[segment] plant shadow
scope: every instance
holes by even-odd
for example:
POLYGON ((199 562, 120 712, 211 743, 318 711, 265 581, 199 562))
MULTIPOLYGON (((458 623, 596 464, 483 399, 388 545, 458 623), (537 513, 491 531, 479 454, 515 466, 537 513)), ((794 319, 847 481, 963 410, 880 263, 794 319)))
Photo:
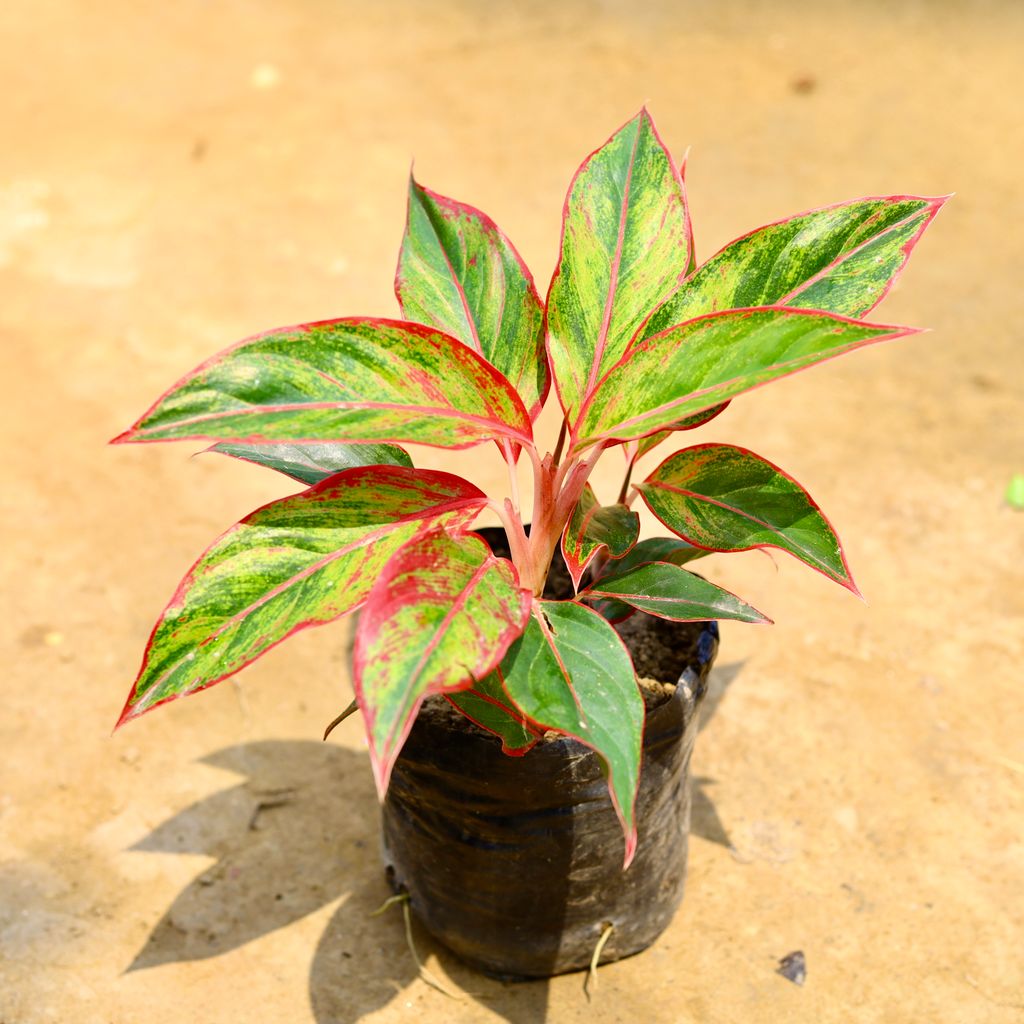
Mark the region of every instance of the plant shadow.
MULTIPOLYGON (((203 855, 217 859, 177 896, 127 969, 134 971, 169 963, 200 960, 219 956, 341 900, 318 943, 310 969, 309 997, 316 1024, 349 1024, 387 1005, 419 976, 408 946, 401 908, 372 916, 390 894, 380 860, 379 809, 365 755, 319 742, 270 740, 228 747, 201 759, 203 764, 237 773, 244 781, 201 800, 167 820, 130 849, 137 852, 203 855)), ((452 985, 514 1024, 545 1020, 548 985, 542 981, 510 985, 482 976, 440 950, 414 924, 414 940, 421 959, 434 952, 452 985)))
MULTIPOLYGON (((371 916, 390 894, 381 865, 379 809, 364 754, 317 742, 269 740, 228 747, 201 759, 203 764, 237 773, 244 781, 209 796, 173 816, 130 849, 137 852, 204 855, 217 861, 198 875, 172 902, 127 971, 219 956, 341 900, 317 945, 310 968, 309 995, 316 1024, 350 1024, 387 1005, 418 977, 418 969, 407 944, 402 911, 397 907, 378 917, 371 916)), ((535 1024, 546 1019, 549 986, 546 981, 506 983, 480 975, 434 944, 415 924, 414 940, 421 959, 431 953, 456 988, 513 1024, 535 1024)), ((693 779, 692 833, 728 848, 731 842, 708 791, 716 780, 702 775, 693 779)), ((707 726, 744 663, 734 663, 712 671, 700 728, 707 726)), ((450 1020, 462 1019, 460 1003, 453 1003, 450 1020)))
MULTIPOLYGON (((692 834, 731 850, 733 844, 708 791, 717 781, 711 776, 691 776, 692 809, 690 830, 692 834)), ((746 662, 741 661, 715 667, 709 675, 708 689, 701 707, 699 731, 703 732, 712 721, 729 689, 743 670, 746 662)))

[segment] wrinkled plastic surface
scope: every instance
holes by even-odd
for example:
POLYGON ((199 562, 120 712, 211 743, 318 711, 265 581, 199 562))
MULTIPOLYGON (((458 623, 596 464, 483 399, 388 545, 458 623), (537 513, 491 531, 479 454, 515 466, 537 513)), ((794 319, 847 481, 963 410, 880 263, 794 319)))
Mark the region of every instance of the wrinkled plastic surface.
MULTIPOLYGON (((455 713, 443 698, 431 698, 421 712, 396 764, 383 810, 384 857, 392 887, 408 892, 415 915, 433 936, 465 960, 487 972, 507 977, 541 977, 586 967, 607 924, 615 926, 600 958, 607 963, 648 947, 667 926, 683 897, 690 811, 688 768, 697 727, 698 712, 719 638, 716 623, 670 624, 690 662, 678 665, 680 684, 664 702, 647 712, 643 764, 637 808, 639 844, 635 862, 623 872, 624 840, 595 754, 577 741, 564 737, 547 739, 521 758, 502 755, 499 740, 455 713)), ((666 624, 660 620, 657 631, 664 637, 666 624)))

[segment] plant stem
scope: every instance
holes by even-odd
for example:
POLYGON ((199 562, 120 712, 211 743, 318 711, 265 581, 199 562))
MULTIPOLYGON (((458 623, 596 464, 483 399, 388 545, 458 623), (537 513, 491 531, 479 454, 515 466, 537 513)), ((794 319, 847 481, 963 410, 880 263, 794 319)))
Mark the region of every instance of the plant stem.
POLYGON ((632 474, 636 459, 635 456, 628 463, 624 479, 617 499, 617 503, 621 504, 625 503, 631 479, 632 474))
POLYGON ((508 471, 512 505, 517 515, 520 515, 520 496, 518 482, 518 477, 516 460, 513 454, 511 442, 507 438, 502 441, 502 447, 504 454, 508 471))
POLYGON ((553 462, 557 465, 561 457, 567 434, 567 421, 563 418, 553 457, 553 462))
POLYGON ((521 519, 514 509, 510 500, 505 498, 504 505, 492 500, 487 502, 487 507, 491 508, 497 515, 505 531, 509 544, 511 558, 519 571, 524 587, 526 583, 522 580, 524 569, 529 560, 529 543, 521 519))

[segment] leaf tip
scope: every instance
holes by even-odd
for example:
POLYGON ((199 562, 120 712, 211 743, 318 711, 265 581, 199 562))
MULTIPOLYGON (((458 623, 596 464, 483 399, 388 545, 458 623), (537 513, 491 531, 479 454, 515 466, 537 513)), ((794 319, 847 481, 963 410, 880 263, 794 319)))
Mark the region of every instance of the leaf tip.
POLYGON ((624 856, 623 871, 627 870, 633 861, 637 852, 638 838, 637 828, 634 824, 625 835, 625 851, 624 856))
POLYGON ((379 803, 383 805, 385 800, 395 759, 394 755, 382 759, 371 747, 371 765, 379 803))
POLYGON ((115 436, 107 442, 110 445, 118 445, 127 443, 131 443, 136 440, 134 427, 132 427, 115 436))

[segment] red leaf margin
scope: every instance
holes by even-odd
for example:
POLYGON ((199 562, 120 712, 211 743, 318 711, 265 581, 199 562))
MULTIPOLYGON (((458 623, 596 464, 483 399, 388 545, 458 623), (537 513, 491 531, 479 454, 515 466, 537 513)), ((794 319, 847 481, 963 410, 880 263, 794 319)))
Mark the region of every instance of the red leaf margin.
MULTIPOLYGON (((107 442, 112 445, 131 443, 169 443, 185 440, 207 440, 216 442, 228 440, 220 436, 197 434, 179 438, 149 438, 136 436, 141 424, 177 389, 230 354, 246 345, 283 332, 294 332, 339 324, 369 324, 401 329, 420 336, 429 334, 440 335, 470 352, 485 369, 487 374, 497 386, 507 389, 523 418, 519 425, 494 423, 511 429, 499 432, 499 437, 506 437, 518 444, 533 444, 532 424, 530 417, 516 389, 504 375, 485 359, 462 342, 440 330, 413 322, 380 317, 353 316, 308 322, 271 329, 243 339, 216 353, 185 374, 163 392, 129 428, 107 442)), ((257 435, 245 435, 230 438, 237 443, 257 444, 264 443, 322 443, 325 438, 308 438, 270 439, 257 435)), ((332 439, 347 444, 376 444, 387 443, 399 445, 409 443, 428 444, 424 442, 408 442, 402 439, 376 438, 368 440, 341 437, 332 439)), ((453 450, 464 450, 482 443, 487 439, 481 439, 454 446, 438 446, 453 450)))
MULTIPOLYGON (((376 750, 372 737, 372 718, 362 699, 361 676, 366 660, 365 644, 368 625, 375 614, 385 610, 376 604, 400 565, 400 559, 409 546, 436 532, 458 538, 475 537, 487 550, 487 554, 477 573, 502 562, 509 566, 514 584, 519 587, 519 574, 512 560, 495 556, 486 540, 476 532, 465 530, 430 529, 419 535, 397 551, 385 565, 364 604, 353 650, 353 682, 356 699, 365 723, 371 763, 379 799, 383 802, 394 766, 414 724, 419 710, 427 696, 436 693, 454 692, 472 687, 473 677, 469 675, 464 685, 449 687, 439 690, 428 689, 417 699, 397 736, 391 736, 389 755, 383 759, 376 750)), ((502 636, 496 655, 483 667, 478 669, 478 675, 483 676, 496 669, 512 644, 523 632, 530 615, 532 596, 531 592, 520 587, 520 592, 523 597, 521 622, 511 625, 502 636)), ((443 630, 443 623, 428 647, 427 654, 438 643, 443 630)))
MULTIPOLYGON (((552 731, 573 739, 595 752, 605 763, 608 769, 607 786, 612 805, 620 824, 625 840, 624 870, 629 867, 635 856, 638 843, 638 831, 635 819, 631 829, 627 829, 626 821, 611 784, 613 772, 609 763, 591 743, 577 735, 542 723, 520 711, 525 722, 542 732, 552 731)), ((539 625, 578 705, 578 699, 571 683, 571 677, 556 647, 550 638, 551 629, 543 615, 539 600, 534 599, 531 613, 538 619, 539 625)), ((645 705, 644 721, 641 726, 641 755, 636 786, 633 793, 634 810, 643 767, 643 742, 646 731, 647 718, 645 705)), ((544 603, 577 605, 607 624, 612 625, 599 612, 577 600, 548 601, 544 599, 544 603)), ((617 631, 613 630, 616 639, 622 647, 634 672, 634 680, 639 687, 632 655, 617 631)), ((498 667, 497 671, 504 691, 513 707, 518 708, 507 689, 504 676, 498 667)))
MULTIPOLYGON (((682 285, 691 272, 695 272, 695 249, 689 205, 682 168, 675 163, 657 128, 653 118, 644 103, 638 113, 624 122, 584 158, 573 175, 563 200, 560 243, 554 271, 550 282, 544 304, 544 330, 549 371, 562 411, 566 413, 566 407, 556 375, 550 349, 550 333, 548 329, 548 307, 555 282, 561 275, 567 221, 569 216, 569 202, 577 180, 594 157, 611 142, 614 137, 638 117, 647 120, 653 135, 665 153, 672 173, 680 188, 686 229, 687 245, 686 259, 678 284, 682 285)), ((577 412, 576 420, 577 424, 588 399, 600 385, 600 380, 596 380, 592 388, 584 389, 577 412)), ((595 354, 594 366, 599 366, 606 338, 601 350, 595 354)), ((655 309, 639 325, 638 335, 655 309)), ((627 352, 636 339, 635 335, 626 348, 627 352)), ((616 264, 620 254, 616 255, 616 264)))
MULTIPOLYGON (((238 667, 212 679, 195 689, 167 697, 149 706, 137 714, 132 714, 132 700, 136 685, 144 670, 158 630, 168 610, 183 599, 195 572, 208 552, 234 531, 268 508, 292 497, 322 491, 335 485, 340 477, 350 474, 375 474, 382 466, 366 466, 344 470, 292 495, 270 501, 254 510, 216 537, 197 558, 178 584, 171 598, 165 605, 151 631, 144 650, 140 666, 127 699, 113 731, 161 706, 206 690, 243 670, 295 634, 313 626, 324 625, 328 623, 301 622, 254 657, 238 667)), ((474 517, 488 500, 485 494, 468 481, 451 473, 397 466, 386 468, 408 478, 454 481, 464 488, 467 496, 461 501, 424 510, 420 513, 403 517, 395 522, 409 522, 424 517, 435 509, 442 509, 441 514, 464 509, 474 517)), ((349 614, 365 604, 365 600, 339 617, 349 614)), ((424 528, 416 537, 431 531, 425 522, 424 528)))
MULTIPOLYGON (((426 194, 440 206, 478 218, 486 229, 492 230, 507 244, 527 283, 529 293, 535 299, 542 314, 542 331, 546 339, 546 304, 542 302, 532 272, 509 237, 488 214, 476 207, 440 194, 416 181, 414 175, 410 171, 410 183, 426 194)), ((536 404, 527 411, 532 423, 538 417, 549 395, 553 376, 553 371, 545 342, 540 347, 545 361, 546 374, 544 386, 536 404)), ((490 363, 483 354, 475 324, 469 314, 465 290, 452 272, 452 277, 458 291, 477 346, 469 346, 486 362, 490 363)), ((394 275, 393 287, 397 301, 402 309, 400 287, 401 251, 394 275)), ((408 235, 410 215, 407 202, 405 231, 408 235)))
MULTIPOLYGON (((840 558, 847 575, 847 580, 832 575, 821 568, 810 564, 801 559, 805 565, 848 590, 864 602, 864 596, 855 582, 844 548, 838 533, 828 517, 803 485, 790 474, 756 452, 738 445, 730 444, 729 447, 745 455, 751 456, 765 464, 800 489, 813 509, 819 514, 836 538, 840 558)), ((638 489, 651 513, 672 533, 700 550, 718 553, 736 553, 773 548, 794 557, 793 553, 777 544, 757 544, 742 548, 717 548, 699 544, 691 538, 669 526, 646 500, 641 484, 638 489)), ((658 472, 664 464, 682 453, 722 447, 720 443, 706 442, 678 451, 667 457, 652 471, 651 476, 658 472)))
MULTIPOLYGON (((678 329, 685 324, 740 313, 752 314, 772 310, 803 316, 826 316, 838 322, 880 329, 888 332, 866 339, 816 361, 763 381, 731 397, 728 402, 781 380, 871 345, 928 332, 932 329, 873 323, 820 310, 773 305, 749 307, 740 307, 708 313, 674 325, 659 333, 639 340, 635 337, 620 359, 604 374, 581 409, 571 435, 570 454, 576 454, 595 444, 601 443, 608 446, 624 442, 619 439, 603 437, 588 438, 583 448, 578 448, 576 429, 583 418, 587 408, 612 372, 623 366, 640 346, 647 345, 678 329)), ((638 440, 671 429, 671 426, 661 425, 634 439, 638 440)), ((718 404, 720 400, 712 400, 704 408, 709 409, 718 404)), ((679 396, 685 399, 699 392, 679 396)), ((686 415, 697 415, 701 410, 686 415)))

